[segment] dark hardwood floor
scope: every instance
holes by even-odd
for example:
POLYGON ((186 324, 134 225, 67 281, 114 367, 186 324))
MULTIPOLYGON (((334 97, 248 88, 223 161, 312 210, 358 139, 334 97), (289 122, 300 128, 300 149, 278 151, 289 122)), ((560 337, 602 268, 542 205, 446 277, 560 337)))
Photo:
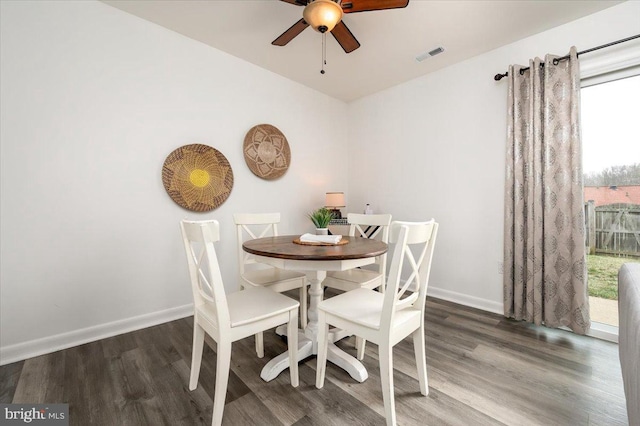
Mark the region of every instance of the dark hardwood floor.
MULTIPOLYGON (((427 360, 430 393, 428 397, 420 396, 411 339, 402 342, 394 348, 394 374, 398 425, 626 425, 627 421, 617 345, 564 331, 542 328, 509 320, 497 315, 429 298, 426 312, 427 360)), ((0 367, 0 403, 70 403, 70 425, 210 425, 216 358, 215 351, 206 345, 198 389, 188 391, 193 318, 187 318, 0 367)), ((370 378, 360 385, 343 371, 328 363, 326 385, 321 391, 315 388, 315 356, 300 364, 300 388, 291 388, 287 369, 274 381, 266 383, 259 377, 260 370, 269 359, 286 350, 286 343, 272 332, 265 333, 265 358, 259 360, 255 355, 253 337, 234 343, 223 424, 237 425, 385 425, 376 346, 368 343, 364 363, 370 378)), ((342 348, 355 355, 352 337, 339 343, 342 348)))

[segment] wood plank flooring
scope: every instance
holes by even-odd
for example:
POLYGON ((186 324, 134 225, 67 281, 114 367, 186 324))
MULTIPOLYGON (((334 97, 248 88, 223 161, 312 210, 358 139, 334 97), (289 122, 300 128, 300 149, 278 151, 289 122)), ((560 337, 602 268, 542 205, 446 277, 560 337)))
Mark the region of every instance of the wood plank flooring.
MULTIPOLYGON (((420 396, 411 339, 402 342, 394 348, 394 374, 398 425, 628 425, 627 420, 617 345, 564 331, 538 327, 429 297, 426 311, 427 357, 430 394, 426 397, 420 396)), ((0 367, 0 403, 70 403, 70 425, 153 425, 210 425, 216 361, 215 342, 205 347, 198 389, 188 391, 193 318, 187 318, 0 367)), ((286 343, 272 332, 265 334, 265 358, 259 360, 255 355, 253 337, 234 343, 223 424, 229 425, 385 425, 376 346, 368 343, 364 363, 370 379, 358 384, 343 371, 329 363, 325 388, 315 389, 316 358, 312 357, 300 364, 300 388, 290 387, 288 370, 267 384, 259 376, 261 368, 273 357, 286 350, 286 343)), ((339 342, 340 347, 355 356, 352 337, 339 342)))

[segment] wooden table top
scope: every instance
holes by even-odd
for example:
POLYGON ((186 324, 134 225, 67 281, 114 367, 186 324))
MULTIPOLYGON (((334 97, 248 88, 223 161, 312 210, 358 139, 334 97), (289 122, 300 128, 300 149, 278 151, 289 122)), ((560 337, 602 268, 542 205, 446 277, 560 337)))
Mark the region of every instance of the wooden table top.
POLYGON ((293 240, 300 237, 299 235, 284 235, 286 236, 269 237, 250 240, 243 243, 243 250, 251 254, 276 258, 296 260, 337 260, 358 259, 370 257, 375 257, 384 254, 388 249, 387 244, 374 240, 364 238, 344 236, 341 238, 349 240, 348 244, 332 246, 320 246, 302 245, 293 243, 293 240))

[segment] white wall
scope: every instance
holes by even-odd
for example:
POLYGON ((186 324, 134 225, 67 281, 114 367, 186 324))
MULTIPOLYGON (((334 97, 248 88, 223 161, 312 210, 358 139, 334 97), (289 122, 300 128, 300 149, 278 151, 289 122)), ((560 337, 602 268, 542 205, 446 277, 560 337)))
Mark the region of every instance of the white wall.
POLYGON ((227 289, 236 289, 236 246, 232 218, 234 212, 280 211, 283 215, 282 234, 311 230, 306 212, 324 203, 325 190, 346 190, 346 159, 334 158, 332 170, 316 160, 327 152, 341 149, 346 142, 346 104, 202 44, 96 1, 71 2, 67 1, 29 2, 2 0, 1 6, 1 135, 1 207, 0 364, 115 333, 189 314, 191 296, 178 222, 183 218, 217 218, 222 226, 221 262, 227 289), (161 181, 161 167, 168 153, 188 143, 203 143, 219 149, 229 160, 236 178, 230 198, 214 212, 199 214, 182 209, 167 196, 161 181), (260 122, 275 125, 287 136, 292 152, 291 168, 280 180, 265 181, 253 176, 243 160, 242 145, 246 131, 260 122))
MULTIPOLYGON (((434 217, 441 223, 428 294, 492 311, 502 313, 502 277, 499 273, 499 263, 502 259, 504 166, 506 142, 507 81, 494 82, 493 75, 504 72, 511 63, 527 64, 529 59, 549 53, 565 55, 572 44, 582 50, 640 33, 640 1, 625 3, 490 52, 423 77, 356 101, 349 105, 349 178, 350 206, 361 206, 370 202, 375 211, 393 213, 394 219, 417 220, 434 217), (361 160, 363 153, 367 153, 367 160, 361 160)), ((632 41, 625 46, 615 47, 580 57, 584 68, 602 56, 635 46, 635 58, 640 57, 640 41, 632 41)))

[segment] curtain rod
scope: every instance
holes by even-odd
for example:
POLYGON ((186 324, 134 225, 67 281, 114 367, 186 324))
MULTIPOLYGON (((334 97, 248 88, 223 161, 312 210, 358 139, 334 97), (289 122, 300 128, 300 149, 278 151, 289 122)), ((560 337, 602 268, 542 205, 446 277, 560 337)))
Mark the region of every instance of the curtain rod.
MULTIPOLYGON (((615 45, 635 39, 640 38, 640 34, 639 34, 629 37, 602 45, 582 51, 577 53, 578 56, 587 53, 608 47, 615 45)), ((499 81, 504 77, 508 77, 508 71, 503 74, 497 74, 494 76, 494 80, 499 81)), ((562 57, 556 58, 553 61, 554 65, 556 65, 562 60, 568 59, 571 55, 567 55, 562 57)), ((530 67, 520 68, 520 73, 521 75, 530 67)))

